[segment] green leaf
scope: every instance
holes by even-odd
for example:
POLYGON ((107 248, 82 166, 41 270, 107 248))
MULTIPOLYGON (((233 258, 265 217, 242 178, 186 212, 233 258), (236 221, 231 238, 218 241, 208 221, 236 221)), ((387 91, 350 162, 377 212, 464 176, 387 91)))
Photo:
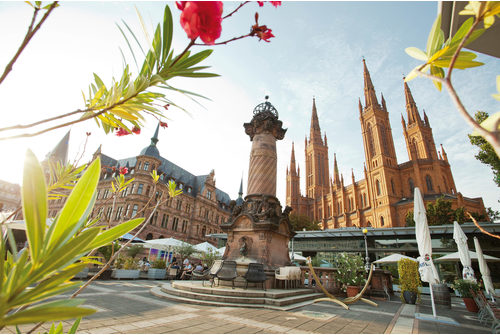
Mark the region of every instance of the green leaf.
POLYGON ((41 166, 33 153, 29 149, 26 154, 24 169, 22 191, 23 214, 26 224, 26 232, 29 243, 29 248, 33 262, 38 262, 43 241, 45 235, 47 211, 46 186, 45 179, 41 166))
POLYGON ((69 334, 76 334, 76 332, 78 329, 78 327, 81 321, 81 317, 80 317, 76 319, 68 333, 69 334))
POLYGON ((441 24, 441 15, 438 15, 433 25, 429 34, 426 48, 428 58, 432 57, 433 54, 440 49, 443 43, 444 37, 444 35, 440 28, 441 24))
MULTIPOLYGON (((430 67, 430 71, 431 75, 438 76, 436 77, 444 78, 444 70, 441 68, 431 65, 430 67)), ((442 88, 442 83, 438 81, 434 80, 433 81, 433 82, 436 87, 440 92, 442 88)))
POLYGON ((415 47, 409 47, 405 49, 405 52, 412 57, 418 59, 418 60, 427 61, 428 57, 427 56, 423 51, 415 47))
POLYGON ((138 218, 123 223, 112 228, 99 234, 91 244, 87 250, 91 250, 105 245, 111 242, 132 230, 142 223, 144 220, 144 218, 138 218))
POLYGON ((496 77, 496 84, 498 93, 492 95, 495 99, 500 101, 500 75, 496 77))
POLYGON ((82 299, 67 299, 65 300, 59 300, 37 305, 33 307, 0 318, 0 326, 13 325, 19 324, 34 323, 45 321, 49 321, 62 320, 89 315, 95 313, 94 309, 80 307, 76 307, 85 301, 82 299))
POLYGON ((101 167, 99 158, 92 162, 83 175, 82 175, 68 198, 57 219, 53 224, 55 226, 49 239, 47 245, 48 251, 66 242, 83 226, 85 219, 84 214, 90 212, 93 198, 99 179, 101 167))
POLYGON ((163 30, 162 57, 161 62, 164 63, 169 53, 171 45, 173 32, 172 14, 168 5, 165 6, 165 7, 163 23, 163 30))
POLYGON ((457 31, 451 40, 451 44, 459 44, 460 42, 465 36, 472 26, 474 19, 471 17, 464 22, 457 31))
MULTIPOLYGON (((494 113, 496 114, 491 115, 479 125, 490 132, 497 131, 500 129, 500 124, 495 131, 495 128, 494 130, 495 125, 500 118, 500 112, 494 113)), ((473 136, 482 136, 475 130, 470 134, 473 136)))
MULTIPOLYGON (((468 68, 481 66, 485 64, 484 63, 470 60, 463 60, 457 59, 454 64, 454 68, 460 69, 464 69, 468 68)), ((432 64, 439 67, 449 67, 450 63, 450 60, 437 60, 432 63, 432 64)))

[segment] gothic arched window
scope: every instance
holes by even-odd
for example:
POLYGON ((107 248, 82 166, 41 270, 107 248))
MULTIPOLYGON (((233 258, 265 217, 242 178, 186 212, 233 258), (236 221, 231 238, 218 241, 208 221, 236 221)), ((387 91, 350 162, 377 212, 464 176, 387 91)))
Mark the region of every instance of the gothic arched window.
POLYGON ((414 183, 412 178, 409 178, 408 181, 409 186, 410 194, 413 194, 414 188, 414 183))
POLYGON ((393 179, 391 179, 391 185, 392 193, 395 195, 396 194, 395 187, 393 179))
POLYGON ((384 154, 389 155, 389 145, 388 140, 387 131, 384 125, 382 123, 380 126, 380 130, 382 143, 384 154))
POLYGON ((384 217, 382 216, 380 216, 380 226, 384 226, 385 222, 384 224, 384 217))
POLYGON ((427 190, 429 191, 433 191, 433 186, 431 177, 428 175, 427 174, 425 178, 426 182, 427 190))
POLYGON ((377 178, 376 183, 377 195, 380 196, 381 194, 381 187, 380 182, 377 178))
POLYGON ((373 136, 371 125, 369 122, 367 125, 367 135, 368 147, 371 158, 372 157, 375 155, 375 148, 373 136))

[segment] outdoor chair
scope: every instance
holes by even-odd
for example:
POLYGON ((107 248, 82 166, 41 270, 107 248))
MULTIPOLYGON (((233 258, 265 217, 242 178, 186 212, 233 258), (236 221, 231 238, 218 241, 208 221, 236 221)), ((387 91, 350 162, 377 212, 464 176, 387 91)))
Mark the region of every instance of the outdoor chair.
POLYGON ((279 267, 279 268, 275 270, 275 287, 277 287, 276 285, 277 281, 284 281, 285 289, 289 288, 288 287, 288 283, 291 282, 292 278, 291 274, 289 273, 290 267, 279 267))
POLYGON ((203 280, 203 281, 209 278, 210 269, 207 269, 201 272, 195 271, 193 270, 191 274, 191 279, 194 280, 203 280))
POLYGON ((204 282, 206 279, 210 280, 212 288, 215 283, 215 280, 216 274, 222 266, 223 260, 215 260, 212 266, 209 271, 207 278, 204 278, 202 284, 202 286, 204 286, 204 282))
POLYGON ((500 309, 497 308, 495 304, 487 300, 482 291, 477 292, 470 290, 471 295, 479 308, 478 317, 479 320, 482 325, 487 326, 491 323, 491 327, 492 333, 498 334, 500 331, 500 309))
POLYGON ((171 279, 176 279, 178 274, 179 269, 175 268, 170 268, 168 271, 167 275, 167 279, 173 280, 171 279))
POLYGON ((249 263, 248 266, 248 270, 244 277, 246 281, 246 284, 245 289, 249 288, 248 287, 248 282, 257 283, 261 283, 262 285, 263 290, 267 290, 266 289, 264 284, 267 278, 265 273, 264 270, 263 264, 259 263, 249 263))
POLYGON ((215 276, 217 277, 219 281, 221 280, 228 281, 232 281, 232 287, 234 290, 234 279, 239 276, 238 275, 236 269, 236 265, 237 265, 235 261, 224 261, 221 267, 217 272, 215 276))

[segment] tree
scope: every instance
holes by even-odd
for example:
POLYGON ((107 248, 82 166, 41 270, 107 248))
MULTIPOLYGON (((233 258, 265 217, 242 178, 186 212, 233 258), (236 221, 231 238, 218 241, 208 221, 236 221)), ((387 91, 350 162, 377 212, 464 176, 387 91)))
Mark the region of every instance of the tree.
POLYGON ((414 227, 415 225, 414 217, 414 213, 413 211, 409 211, 406 216, 405 219, 405 223, 406 227, 414 227))
POLYGON ((500 211, 496 211, 494 210, 490 207, 489 206, 486 210, 491 222, 493 222, 500 219, 500 211))
MULTIPOLYGON (((500 158, 498 157, 490 143, 487 142, 483 137, 479 136, 472 136, 470 133, 468 136, 471 144, 476 146, 479 148, 479 152, 474 157, 482 163, 490 166, 494 175, 493 179, 496 184, 500 187, 500 158)), ((489 116, 488 112, 477 111, 474 117, 476 122, 480 123, 487 119, 489 116)))
POLYGON ((436 225, 440 225, 449 224, 453 223, 454 216, 454 212, 451 207, 452 207, 452 201, 445 200, 443 196, 439 197, 434 203, 429 203, 427 206, 427 218, 429 226, 436 225))
POLYGON ((290 214, 289 218, 291 224, 294 231, 311 230, 321 230, 321 225, 317 222, 313 222, 308 216, 304 215, 294 214, 290 214))

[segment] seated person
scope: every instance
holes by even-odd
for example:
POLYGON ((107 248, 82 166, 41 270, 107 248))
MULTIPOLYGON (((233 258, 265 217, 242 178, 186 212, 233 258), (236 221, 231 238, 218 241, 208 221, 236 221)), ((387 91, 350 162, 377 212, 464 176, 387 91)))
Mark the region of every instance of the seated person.
POLYGON ((197 264, 193 271, 198 273, 202 273, 204 270, 204 268, 201 262, 199 262, 198 265, 197 264))
POLYGON ((191 263, 188 263, 187 266, 185 266, 182 273, 180 277, 181 281, 186 275, 190 276, 193 270, 193 267, 191 263))
POLYGON ((144 258, 140 261, 139 262, 139 266, 141 271, 147 271, 149 269, 150 265, 149 261, 148 261, 147 257, 142 257, 144 258))

